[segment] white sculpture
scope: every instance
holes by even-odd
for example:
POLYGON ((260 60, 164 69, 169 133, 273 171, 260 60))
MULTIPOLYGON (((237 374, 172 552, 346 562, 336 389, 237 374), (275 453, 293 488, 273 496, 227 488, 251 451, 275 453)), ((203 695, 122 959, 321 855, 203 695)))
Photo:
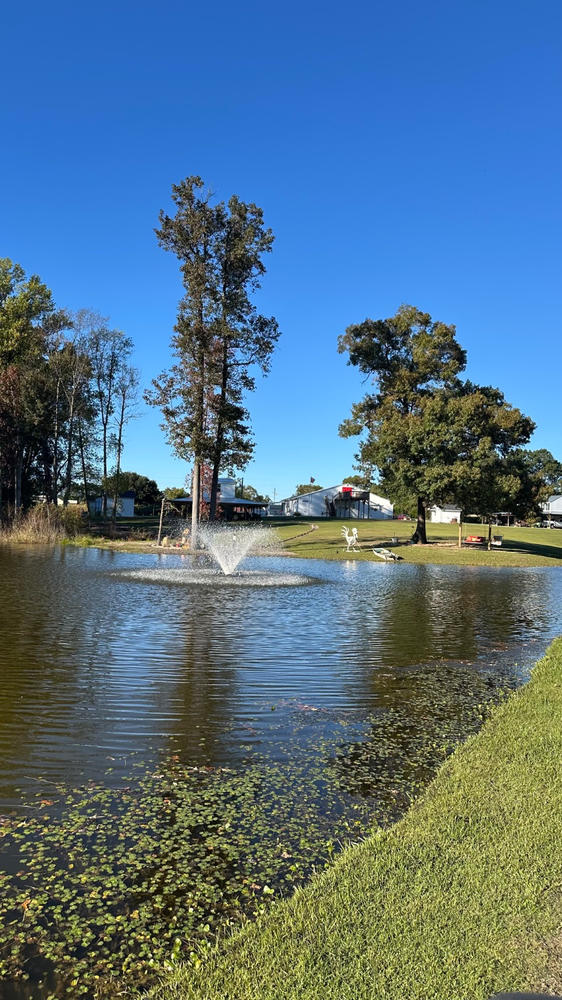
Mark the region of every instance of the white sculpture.
POLYGON ((350 532, 346 526, 342 526, 341 533, 344 537, 347 545, 346 551, 358 551, 358 532, 356 527, 353 527, 350 532))

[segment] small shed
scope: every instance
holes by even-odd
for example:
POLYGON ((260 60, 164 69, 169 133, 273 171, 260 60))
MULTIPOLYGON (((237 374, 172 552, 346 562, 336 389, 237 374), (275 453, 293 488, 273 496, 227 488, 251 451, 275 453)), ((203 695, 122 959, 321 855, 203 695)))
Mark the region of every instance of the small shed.
POLYGON ((445 524, 456 523, 460 523, 462 511, 456 504, 444 504, 442 505, 433 505, 428 508, 429 521, 433 523, 440 523, 445 524))
MULTIPOLYGON (((135 491, 131 490, 125 492, 118 497, 116 517, 120 517, 127 518, 136 516, 134 508, 135 502, 135 491)), ((94 515, 101 515, 103 511, 103 495, 95 498, 90 503, 90 512, 94 515)), ((106 506, 107 516, 113 515, 114 498, 107 495, 107 501, 106 506)))

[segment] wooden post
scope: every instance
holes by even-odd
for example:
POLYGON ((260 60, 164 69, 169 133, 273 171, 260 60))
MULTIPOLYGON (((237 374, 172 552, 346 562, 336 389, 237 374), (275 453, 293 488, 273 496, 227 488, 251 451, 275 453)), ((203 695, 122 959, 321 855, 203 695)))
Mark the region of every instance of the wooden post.
POLYGON ((461 548, 462 546, 462 516, 459 521, 458 530, 458 547, 461 548))
POLYGON ((164 510, 166 501, 166 497, 164 495, 162 498, 160 515, 158 535, 157 546, 160 546, 161 540, 163 521, 164 510))

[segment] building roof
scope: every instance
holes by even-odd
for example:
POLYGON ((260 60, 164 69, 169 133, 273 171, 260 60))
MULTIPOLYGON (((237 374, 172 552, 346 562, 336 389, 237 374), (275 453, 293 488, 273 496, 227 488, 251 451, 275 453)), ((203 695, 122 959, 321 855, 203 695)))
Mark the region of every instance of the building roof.
MULTIPOLYGON (((259 501, 243 498, 221 498, 219 495, 217 502, 219 506, 243 506, 266 507, 269 503, 266 501, 259 501)), ((192 496, 183 496, 185 497, 173 498, 168 498, 170 503, 192 503, 192 496)))
POLYGON ((387 500, 387 498, 382 497, 377 494, 373 493, 367 489, 363 489, 352 484, 342 483, 320 489, 313 489, 304 493, 292 495, 279 501, 279 503, 286 503, 295 500, 301 500, 312 496, 330 493, 335 490, 342 491, 342 488, 348 488, 352 494, 352 499, 363 499, 367 500, 371 495, 376 496, 381 500, 387 500))
POLYGON ((458 511, 462 509, 459 504, 434 504, 428 509, 439 509, 445 511, 458 511))

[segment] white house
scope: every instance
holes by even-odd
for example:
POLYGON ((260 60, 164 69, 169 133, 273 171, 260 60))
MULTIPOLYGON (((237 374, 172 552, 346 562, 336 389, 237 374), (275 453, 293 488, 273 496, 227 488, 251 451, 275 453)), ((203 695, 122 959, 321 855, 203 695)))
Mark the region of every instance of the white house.
POLYGON ((451 504, 444 504, 442 505, 433 505, 428 508, 427 512, 429 516, 429 521, 435 523, 460 523, 462 510, 457 505, 451 504))
POLYGON ((389 500, 368 491, 344 483, 335 486, 288 498, 280 502, 283 516, 291 517, 297 515, 317 518, 330 517, 344 519, 391 519, 393 515, 393 505, 389 500))
POLYGON ((562 495, 552 495, 547 502, 541 504, 542 510, 546 517, 546 519, 553 522, 562 523, 562 495))

